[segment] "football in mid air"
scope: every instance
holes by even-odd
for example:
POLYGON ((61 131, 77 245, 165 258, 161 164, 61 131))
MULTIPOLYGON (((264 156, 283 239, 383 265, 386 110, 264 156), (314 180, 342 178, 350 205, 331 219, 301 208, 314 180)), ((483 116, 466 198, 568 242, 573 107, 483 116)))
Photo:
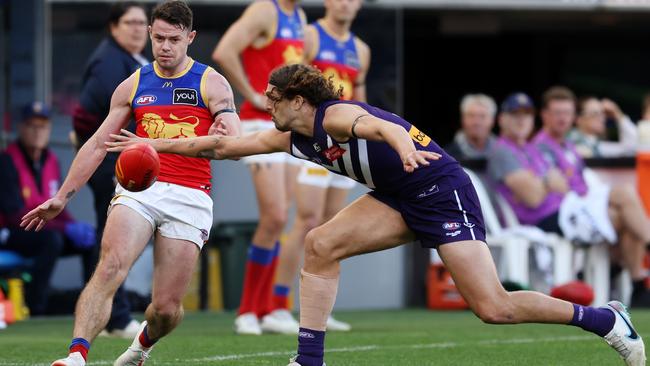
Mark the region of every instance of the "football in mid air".
POLYGON ((115 168, 116 178, 121 186, 130 191, 137 192, 142 191, 148 188, 156 181, 160 168, 159 156, 155 149, 148 144, 142 143, 138 143, 125 148, 119 155, 115 168))

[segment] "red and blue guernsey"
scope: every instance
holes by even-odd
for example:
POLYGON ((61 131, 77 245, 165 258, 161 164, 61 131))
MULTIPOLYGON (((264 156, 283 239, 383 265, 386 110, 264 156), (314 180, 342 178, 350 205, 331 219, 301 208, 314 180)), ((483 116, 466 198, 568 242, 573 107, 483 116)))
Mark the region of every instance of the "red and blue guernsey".
MULTIPOLYGON (((207 135, 213 120, 208 107, 207 95, 205 90, 207 77, 212 68, 191 59, 186 68, 179 73, 171 77, 165 77, 159 70, 156 63, 149 64, 136 71, 136 79, 130 100, 134 114, 137 127, 136 134, 141 137, 152 138, 183 138, 207 135)), ((157 181, 172 183, 209 192, 211 186, 211 172, 209 160, 202 158, 187 157, 179 155, 162 153, 160 157, 160 173, 157 181)))
MULTIPOLYGON (((288 64, 300 63, 303 59, 304 41, 303 29, 305 25, 297 6, 291 14, 286 14, 275 0, 271 0, 277 9, 278 19, 274 36, 269 43, 260 48, 248 47, 242 52, 242 61, 244 70, 253 89, 260 94, 264 94, 270 73, 277 67, 288 64)), ((267 112, 257 109, 248 101, 244 101, 240 110, 240 117, 242 121, 258 119, 271 120, 271 116, 267 112)))
POLYGON ((295 132, 291 132, 291 152, 295 157, 312 161, 335 173, 349 177, 376 191, 407 199, 418 199, 429 195, 428 189, 435 186, 436 193, 452 190, 471 183, 468 176, 463 171, 458 162, 441 149, 432 139, 405 120, 397 115, 367 104, 355 101, 327 101, 318 107, 314 123, 314 137, 308 137, 295 132), (344 142, 336 140, 325 132, 322 124, 326 108, 339 103, 345 103, 358 105, 372 115, 403 127, 409 134, 415 143, 416 149, 440 153, 442 157, 428 166, 417 169, 412 173, 405 172, 399 155, 388 143, 354 138, 344 142))
POLYGON ((355 37, 353 33, 349 33, 348 38, 343 41, 335 38, 327 32, 319 22, 314 22, 313 25, 318 32, 318 38, 319 42, 317 52, 312 63, 316 67, 323 73, 326 78, 332 78, 333 82, 336 87, 342 86, 343 90, 342 99, 349 100, 353 98, 355 82, 361 66, 355 42, 355 37))

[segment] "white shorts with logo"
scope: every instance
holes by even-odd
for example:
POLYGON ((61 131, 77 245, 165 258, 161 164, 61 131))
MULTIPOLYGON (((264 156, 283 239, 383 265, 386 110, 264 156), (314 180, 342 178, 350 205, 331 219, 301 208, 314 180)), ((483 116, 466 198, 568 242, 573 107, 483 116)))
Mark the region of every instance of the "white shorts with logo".
POLYGON ((324 188, 328 188, 349 189, 353 188, 356 182, 350 178, 340 175, 331 172, 319 165, 309 161, 303 161, 303 165, 297 179, 297 183, 324 188))
MULTIPOLYGON (((281 152, 277 152, 275 153, 255 155, 241 158, 241 161, 248 165, 259 163, 288 163, 294 165, 301 165, 303 161, 287 153, 281 152)), ((272 121, 257 119, 253 120, 243 120, 241 123, 243 136, 249 135, 254 133, 271 129, 275 129, 275 125, 272 121)))
POLYGON ((573 192, 567 193, 560 206, 558 221, 563 234, 569 241, 576 241, 582 244, 598 244, 604 241, 614 245, 618 240, 616 232, 609 217, 608 210, 609 203, 610 187, 603 185, 598 186, 591 186, 585 196, 580 196, 573 192))
POLYGON ((213 216, 213 202, 210 196, 201 190, 190 188, 175 184, 163 182, 156 182, 149 188, 140 192, 130 192, 118 184, 109 210, 116 205, 124 205, 136 211, 150 223, 155 232, 156 228, 161 235, 168 238, 186 240, 195 243, 200 249, 208 238, 212 224, 213 216))

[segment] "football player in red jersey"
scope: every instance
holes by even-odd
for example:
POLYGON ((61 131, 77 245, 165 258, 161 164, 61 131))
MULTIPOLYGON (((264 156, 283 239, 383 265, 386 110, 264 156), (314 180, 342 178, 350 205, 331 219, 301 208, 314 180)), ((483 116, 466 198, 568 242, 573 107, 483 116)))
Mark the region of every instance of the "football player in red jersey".
MULTIPOLYGON (((273 69, 283 65, 304 62, 305 45, 304 40, 306 18, 297 0, 266 0, 253 2, 223 36, 214 50, 213 58, 236 88, 245 99, 241 107, 240 115, 244 135, 275 128, 270 116, 265 109, 266 98, 264 94, 268 77, 273 69)), ((247 157, 241 160, 250 168, 256 193, 259 210, 259 223, 251 241, 238 316, 235 321, 235 331, 239 334, 259 335, 263 331, 283 331, 261 321, 272 309, 271 296, 275 270, 278 262, 279 240, 286 223, 290 203, 292 199, 296 176, 302 163, 285 153, 272 154, 247 157)), ((289 332, 297 332, 296 324, 289 332)))
MULTIPOLYGON (((103 235, 100 262, 77 302, 73 335, 68 357, 55 361, 52 365, 84 366, 91 343, 108 321, 114 294, 153 235, 154 239, 154 266, 152 300, 145 313, 146 319, 130 347, 116 360, 115 365, 143 365, 154 344, 178 325, 183 317, 182 299, 188 287, 201 248, 208 236, 212 223, 212 201, 210 194, 210 160, 201 158, 179 158, 169 154, 160 154, 161 170, 157 182, 145 191, 133 193, 117 186, 103 235)), ((227 80, 211 68, 196 62, 186 54, 196 34, 192 29, 192 12, 184 1, 168 1, 153 9, 149 30, 155 62, 139 69, 117 87, 113 94, 109 114, 99 128, 79 151, 62 186, 56 195, 25 215, 21 224, 27 230, 40 230, 46 222, 59 214, 74 195, 86 182, 107 154, 104 145, 111 133, 117 133, 134 115, 139 136, 153 138, 178 138, 204 136, 221 128, 237 136, 239 129, 239 120, 235 110, 233 94, 227 80)))

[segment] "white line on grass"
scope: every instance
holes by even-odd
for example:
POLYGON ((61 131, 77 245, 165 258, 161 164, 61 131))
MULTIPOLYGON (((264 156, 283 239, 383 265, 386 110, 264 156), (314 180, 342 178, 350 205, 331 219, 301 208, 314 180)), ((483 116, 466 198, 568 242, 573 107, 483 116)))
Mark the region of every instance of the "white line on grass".
MULTIPOLYGON (((584 336, 576 336, 536 338, 498 339, 459 343, 457 342, 447 342, 424 344, 383 346, 375 345, 326 349, 326 353, 338 353, 363 352, 379 350, 420 349, 445 348, 452 348, 461 346, 476 345, 524 344, 542 342, 572 342, 591 341, 597 339, 593 336, 586 335, 584 336)), ((180 359, 172 361, 157 361, 156 364, 163 365, 177 365, 180 361, 184 364, 201 364, 207 362, 216 362, 275 356, 288 356, 296 352, 294 351, 271 351, 269 352, 264 352, 237 354, 218 355, 200 358, 190 359, 180 359)), ((114 361, 102 360, 92 360, 91 365, 112 365, 114 361)), ((26 364, 12 362, 8 363, 0 361, 0 366, 22 366, 26 364)), ((31 366, 48 366, 48 364, 34 364, 31 366)))
MULTIPOLYGON (((513 344, 520 344, 540 342, 573 342, 594 340, 598 338, 591 336, 569 336, 565 337, 539 338, 527 338, 494 340, 487 340, 475 342, 458 343, 456 342, 448 342, 424 344, 383 346, 375 345, 367 345, 363 346, 326 349, 326 353, 336 353, 359 352, 389 349, 391 350, 408 349, 452 348, 461 346, 474 345, 513 344)), ((208 357, 182 360, 185 363, 195 363, 228 361, 271 356, 287 356, 296 352, 294 351, 275 351, 273 352, 265 352, 242 354, 216 355, 208 357)), ((158 364, 176 364, 179 360, 173 362, 158 362, 158 364)))

